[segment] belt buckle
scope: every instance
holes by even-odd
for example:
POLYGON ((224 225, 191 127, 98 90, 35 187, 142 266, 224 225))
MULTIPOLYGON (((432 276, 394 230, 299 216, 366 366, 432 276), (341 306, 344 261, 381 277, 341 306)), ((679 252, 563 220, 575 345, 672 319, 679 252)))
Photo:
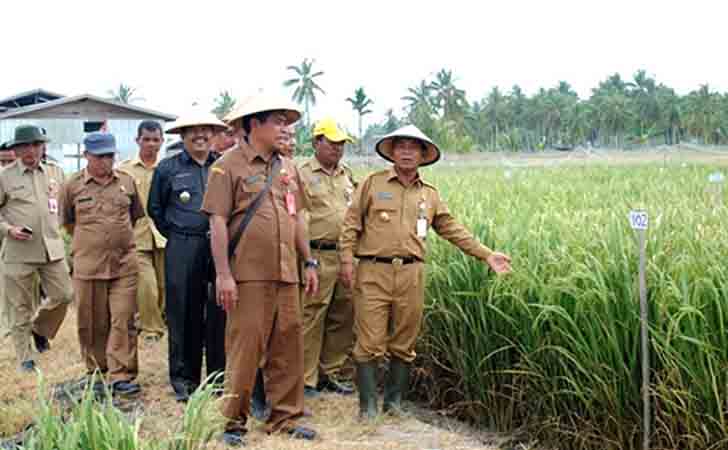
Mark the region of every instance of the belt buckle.
POLYGON ((397 257, 396 257, 392 259, 392 265, 397 266, 402 266, 404 262, 403 258, 397 257))

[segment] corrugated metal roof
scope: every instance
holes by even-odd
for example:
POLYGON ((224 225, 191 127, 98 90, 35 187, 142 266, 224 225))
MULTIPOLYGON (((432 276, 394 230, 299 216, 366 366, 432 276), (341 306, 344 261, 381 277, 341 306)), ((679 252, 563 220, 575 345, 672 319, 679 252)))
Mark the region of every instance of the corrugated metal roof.
POLYGON ((56 100, 20 108, 16 108, 0 113, 0 120, 17 117, 30 113, 39 111, 70 103, 89 100, 110 105, 119 108, 150 116, 159 119, 167 121, 175 120, 176 116, 132 105, 117 102, 112 100, 106 99, 89 94, 85 94, 77 96, 60 98, 56 100))
POLYGON ((0 100, 0 106, 4 106, 8 108, 18 108, 40 103, 59 99, 66 97, 64 95, 43 89, 36 89, 24 92, 0 100), (30 104, 27 100, 23 100, 27 98, 33 98, 30 104))

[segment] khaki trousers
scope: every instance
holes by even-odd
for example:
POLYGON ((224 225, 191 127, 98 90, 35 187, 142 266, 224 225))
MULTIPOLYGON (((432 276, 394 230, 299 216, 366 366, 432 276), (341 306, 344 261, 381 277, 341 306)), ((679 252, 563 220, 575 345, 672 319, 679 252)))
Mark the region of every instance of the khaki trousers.
POLYGON ((420 330, 424 304, 424 285, 425 265, 419 262, 401 265, 373 262, 362 259, 358 266, 354 295, 355 301, 355 331, 357 338, 353 353, 354 359, 359 363, 375 360, 386 355, 410 362, 415 359, 415 343, 420 330))
POLYGON ((292 427, 294 420, 303 414, 303 346, 298 285, 273 281, 243 282, 238 284, 239 305, 227 314, 225 347, 226 351, 226 393, 228 397, 223 407, 223 413, 228 420, 226 427, 227 431, 243 431, 249 414, 250 399, 259 365, 263 356, 267 356, 263 370, 266 377, 266 394, 271 403, 272 410, 266 426, 267 432, 276 432, 292 427))
POLYGON ((73 280, 78 306, 78 333, 82 356, 88 373, 92 373, 96 370, 107 373, 109 382, 134 380, 138 372, 137 345, 137 331, 134 318, 137 311, 136 301, 137 275, 131 275, 109 280, 73 280))
POLYGON ((319 260, 319 292, 314 295, 306 295, 304 289, 301 289, 303 309, 304 363, 304 381, 307 386, 316 387, 320 373, 327 375, 334 375, 342 369, 352 350, 354 338, 353 328, 354 320, 352 297, 352 291, 344 287, 338 279, 339 271, 339 259, 336 251, 314 250, 313 257, 319 260))
POLYGON ((5 300, 9 315, 11 334, 19 363, 33 358, 32 337, 31 331, 52 340, 56 335, 65 317, 68 305, 72 300, 71 284, 67 266, 64 258, 56 261, 44 263, 4 263, 5 300), (46 292, 47 300, 39 305, 39 298, 38 277, 46 292))
POLYGON ((138 326, 140 333, 161 336, 165 334, 167 327, 164 318, 165 298, 164 265, 164 249, 156 249, 149 251, 137 251, 137 259, 139 267, 138 285, 136 298, 138 310, 138 326))

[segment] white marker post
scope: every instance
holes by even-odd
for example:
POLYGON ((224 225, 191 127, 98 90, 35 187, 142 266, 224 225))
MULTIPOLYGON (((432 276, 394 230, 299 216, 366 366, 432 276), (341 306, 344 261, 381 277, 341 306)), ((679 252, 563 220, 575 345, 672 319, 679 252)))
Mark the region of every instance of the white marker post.
POLYGON ((713 187, 714 205, 716 210, 720 208, 722 204, 722 189, 725 179, 724 175, 718 171, 710 174, 708 180, 713 187))
POLYGON ((648 227, 648 215, 646 211, 642 210, 636 210, 629 213, 629 218, 631 227, 638 232, 640 257, 639 266, 639 285, 640 307, 641 341, 642 359, 641 358, 642 372, 643 418, 643 450, 649 450, 650 425, 651 421, 649 388, 650 376, 648 313, 646 277, 646 234, 648 227))

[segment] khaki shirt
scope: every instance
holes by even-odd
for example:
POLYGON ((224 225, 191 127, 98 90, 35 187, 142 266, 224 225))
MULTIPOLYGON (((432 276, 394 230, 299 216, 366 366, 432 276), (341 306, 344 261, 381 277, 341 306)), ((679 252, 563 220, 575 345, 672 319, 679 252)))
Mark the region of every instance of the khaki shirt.
MULTIPOLYGON (((133 159, 124 161, 119 165, 118 170, 131 175, 135 182, 141 201, 142 207, 146 212, 152 178, 157 162, 151 167, 147 167, 138 157, 133 159)), ((144 217, 137 220, 134 229, 134 240, 138 251, 151 251, 155 249, 164 248, 166 245, 166 240, 157 229, 150 217, 144 217)))
POLYGON ((47 171, 52 183, 58 183, 59 187, 65 182, 65 174, 61 166, 52 161, 48 161, 44 163, 47 169, 47 171))
POLYGON ((133 178, 128 174, 115 170, 111 181, 105 185, 98 184, 84 169, 71 177, 64 185, 61 197, 62 201, 61 220, 62 225, 73 225, 72 247, 74 278, 87 280, 96 279, 107 280, 134 274, 138 272, 133 235, 133 224, 140 218, 145 216, 133 178))
MULTIPOLYGON (((231 266, 233 276, 237 282, 250 281, 276 281, 295 283, 299 281, 295 240, 296 217, 289 214, 285 202, 285 194, 290 191, 295 199, 296 214, 301 214, 305 201, 300 189, 300 177, 297 169, 290 159, 282 158, 280 173, 274 179, 270 190, 266 195, 242 236, 236 250, 231 266)), ((240 146, 226 152, 210 168, 207 188, 201 210, 210 215, 218 215, 228 219, 228 230, 230 238, 234 235, 245 213, 256 195, 263 189, 272 164, 272 157, 258 152, 243 141, 240 146)))
POLYGON ((350 168, 344 165, 339 165, 330 176, 315 157, 301 164, 299 171, 304 187, 303 191, 308 207, 308 232, 310 240, 321 240, 334 242, 338 241, 345 213, 352 200, 355 184, 352 173, 350 168))
POLYGON ((426 231, 432 228, 440 236, 454 244, 467 254, 483 260, 493 251, 477 241, 470 232, 451 215, 446 204, 441 198, 436 188, 418 177, 410 186, 404 186, 399 180, 395 171, 392 169, 376 172, 367 177, 354 194, 353 202, 345 217, 340 243, 340 261, 352 263, 354 255, 388 257, 405 257, 414 256, 424 261, 426 254, 426 237, 419 237, 417 231, 417 222, 420 217, 426 220, 426 231))
POLYGON ((4 237, 2 251, 4 261, 14 263, 42 263, 59 260, 65 256, 64 245, 59 228, 59 214, 61 207, 58 197, 60 186, 49 177, 48 167, 42 162, 35 170, 27 168, 19 159, 0 171, 0 232, 4 237), (7 237, 11 226, 27 226, 33 230, 32 238, 26 242, 7 237))

